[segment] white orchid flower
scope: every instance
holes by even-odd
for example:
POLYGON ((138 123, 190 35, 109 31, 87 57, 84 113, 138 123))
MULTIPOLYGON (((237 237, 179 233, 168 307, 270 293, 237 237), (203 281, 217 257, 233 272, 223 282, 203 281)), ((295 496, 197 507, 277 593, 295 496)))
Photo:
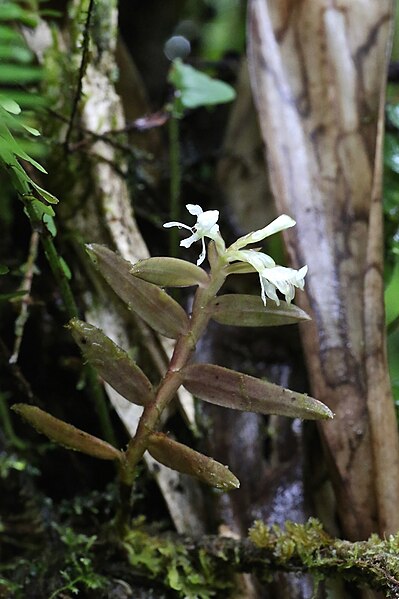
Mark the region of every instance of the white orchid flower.
POLYGON ((287 303, 291 303, 295 295, 295 288, 304 289, 304 278, 308 270, 307 265, 297 270, 276 265, 273 259, 268 255, 255 250, 245 250, 241 249, 250 244, 256 243, 271 235, 291 227, 296 224, 295 220, 285 214, 280 216, 264 228, 248 234, 240 238, 226 250, 226 257, 228 262, 239 261, 248 263, 258 272, 261 286, 261 299, 266 306, 266 296, 273 300, 279 305, 280 301, 277 295, 277 289, 285 296, 287 303))
POLYGON ((309 267, 305 266, 298 270, 277 265, 271 256, 254 249, 242 249, 247 246, 258 242, 274 234, 294 226, 297 222, 287 215, 283 214, 262 229, 250 233, 240 238, 228 248, 226 249, 224 241, 220 234, 218 225, 219 211, 215 210, 203 211, 199 205, 188 204, 186 207, 189 213, 197 217, 197 221, 193 227, 179 222, 167 222, 163 226, 167 228, 176 226, 191 231, 192 235, 180 242, 181 246, 188 248, 195 242, 200 240, 202 244, 202 250, 196 265, 202 264, 206 257, 205 236, 215 241, 217 250, 224 263, 243 262, 249 264, 259 275, 261 290, 261 298, 265 306, 267 296, 280 306, 280 300, 277 294, 277 290, 284 295, 288 304, 294 299, 296 287, 303 290, 304 286, 304 279, 309 267))
POLYGON ((304 278, 309 268, 306 265, 298 270, 290 268, 279 266, 263 269, 259 274, 261 286, 261 297, 264 304, 266 305, 266 296, 272 299, 279 305, 280 303, 279 299, 276 293, 277 288, 285 297, 288 304, 294 299, 295 293, 295 288, 304 289, 304 278))
POLYGON ((277 305, 280 305, 280 301, 277 295, 276 290, 280 291, 286 298, 287 303, 291 303, 295 295, 295 288, 304 289, 304 278, 309 267, 305 266, 298 270, 293 269, 276 265, 274 261, 269 255, 253 250, 243 250, 230 252, 228 249, 227 252, 229 262, 236 261, 246 262, 252 266, 259 275, 261 290, 261 299, 266 306, 266 296, 275 301, 277 305))
POLYGON ((192 232, 191 236, 181 241, 179 245, 188 248, 195 242, 201 240, 202 244, 202 250, 197 262, 197 267, 205 260, 206 252, 204 237, 207 237, 214 240, 217 246, 219 253, 223 253, 225 250, 225 245, 219 231, 219 226, 217 223, 219 216, 219 210, 213 210, 205 211, 198 205, 188 204, 186 207, 190 214, 197 216, 197 221, 193 227, 191 227, 183 223, 174 221, 168 222, 163 225, 166 228, 175 227, 184 228, 192 232))

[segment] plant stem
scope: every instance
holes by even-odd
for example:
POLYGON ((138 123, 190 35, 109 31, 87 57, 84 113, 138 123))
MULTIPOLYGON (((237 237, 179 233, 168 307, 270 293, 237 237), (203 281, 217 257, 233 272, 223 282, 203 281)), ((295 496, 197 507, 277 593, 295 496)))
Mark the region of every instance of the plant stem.
MULTIPOLYGON (((179 120, 174 113, 172 107, 168 124, 169 138, 170 172, 170 218, 173 222, 179 219, 180 211, 180 205, 179 205, 181 185, 180 147, 179 142, 179 120)), ((178 230, 174 227, 170 233, 169 255, 173 257, 178 257, 178 230)))
POLYGON ((24 279, 20 290, 26 291, 26 295, 22 297, 20 305, 20 313, 15 323, 15 338, 13 352, 10 358, 11 363, 17 363, 25 326, 28 319, 29 313, 29 306, 31 299, 30 295, 32 286, 34 268, 37 256, 39 240, 39 235, 37 231, 33 231, 31 237, 29 252, 27 262, 26 260, 24 279))
POLYGON ((208 287, 198 287, 194 300, 191 318, 191 325, 189 331, 177 339, 174 351, 167 371, 158 388, 154 401, 144 409, 135 437, 130 441, 126 452, 126 465, 122 479, 123 484, 133 484, 137 464, 147 449, 150 435, 157 430, 162 412, 170 402, 183 381, 180 371, 186 366, 194 351, 198 340, 203 333, 210 319, 209 305, 223 284, 227 275, 224 261, 220 258, 212 269, 208 287))
MULTIPOLYGON (((65 271, 51 235, 36 213, 35 208, 29 200, 22 198, 33 230, 39 232, 42 245, 47 259, 54 277, 59 288, 68 320, 75 317, 79 318, 79 312, 65 271)), ((105 399, 103 390, 100 383, 96 372, 93 367, 87 364, 85 367, 88 384, 88 390, 91 398, 95 405, 101 428, 102 434, 107 441, 115 446, 117 443, 111 422, 107 403, 105 399)))
POLYGON ((7 397, 5 393, 0 392, 0 418, 2 422, 4 432, 11 444, 20 450, 24 450, 27 448, 27 444, 16 435, 13 428, 8 405, 7 402, 7 397))

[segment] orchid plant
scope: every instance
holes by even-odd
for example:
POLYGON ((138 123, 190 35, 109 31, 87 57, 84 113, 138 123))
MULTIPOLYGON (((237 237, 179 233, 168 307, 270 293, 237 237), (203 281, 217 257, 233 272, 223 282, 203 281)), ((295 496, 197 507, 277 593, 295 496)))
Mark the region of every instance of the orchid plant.
POLYGON ((151 258, 131 264, 106 247, 94 244, 87 246, 87 252, 101 274, 120 298, 156 332, 175 340, 174 350, 167 372, 157 386, 153 386, 145 374, 131 358, 99 329, 74 317, 69 324, 73 336, 85 359, 97 368, 99 375, 128 401, 142 406, 143 410, 136 433, 123 451, 54 417, 35 406, 16 404, 13 408, 40 431, 59 444, 102 459, 115 460, 119 466, 122 496, 128 497, 137 472, 137 465, 146 451, 161 463, 177 471, 196 477, 207 484, 225 491, 239 488, 239 481, 227 467, 160 432, 161 416, 181 385, 199 399, 233 409, 309 419, 328 419, 334 417, 328 407, 315 399, 254 377, 212 364, 190 363, 197 343, 211 319, 222 324, 244 326, 275 326, 296 323, 310 318, 301 309, 291 304, 297 288, 303 289, 307 266, 297 270, 276 265, 272 257, 248 246, 257 244, 269 236, 294 226, 296 221, 286 215, 280 216, 264 228, 241 237, 227 248, 219 230, 217 210, 203 211, 200 206, 189 204, 186 209, 197 219, 193 227, 179 222, 166 222, 164 228, 177 227, 189 230, 191 235, 179 244, 187 248, 197 241, 201 242, 202 248, 196 265, 181 259, 167 257, 151 258), (228 275, 258 272, 261 291, 260 296, 237 294, 218 295, 228 275), (189 315, 163 288, 197 286, 192 309, 189 315), (208 251, 209 272, 200 267, 208 251), (285 296, 285 302, 278 297, 277 292, 285 296), (205 238, 210 240, 206 249, 205 238))

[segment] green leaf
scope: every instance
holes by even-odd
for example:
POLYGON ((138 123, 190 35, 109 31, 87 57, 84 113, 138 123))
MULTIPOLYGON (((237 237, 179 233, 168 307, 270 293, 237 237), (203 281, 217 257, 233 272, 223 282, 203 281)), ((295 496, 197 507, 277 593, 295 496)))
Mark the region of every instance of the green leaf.
POLYGON ((52 204, 56 204, 58 203, 58 199, 53 195, 49 192, 41 187, 31 180, 30 179, 30 183, 43 199, 45 199, 48 203, 52 204))
POLYGON ((386 167, 384 169, 384 178, 383 201, 384 212, 392 218, 399 218, 399 175, 395 172, 393 172, 390 168, 386 167))
POLYGON ((152 385, 146 376, 126 352, 117 345, 98 328, 81 320, 74 318, 69 323, 72 334, 84 357, 92 366, 96 368, 100 376, 108 383, 121 395, 129 401, 137 405, 146 406, 154 397, 152 385))
POLYGON ((203 269, 187 261, 170 257, 152 257, 152 258, 141 260, 134 264, 131 270, 132 274, 148 282, 164 287, 185 287, 197 285, 203 286, 207 285, 209 281, 209 277, 203 269))
POLYGON ((21 110, 21 109, 18 103, 16 102, 11 98, 4 97, 0 96, 0 105, 8 112, 12 114, 16 115, 20 114, 21 110))
POLYGON ((279 307, 270 302, 266 307, 259 296, 239 294, 217 296, 210 305, 211 315, 212 319, 222 324, 228 325, 249 327, 270 326, 278 326, 298 323, 300 321, 311 319, 303 310, 292 304, 281 301, 279 307))
POLYGON ((60 256, 59 259, 59 263, 62 270, 65 276, 68 280, 71 280, 72 276, 71 270, 70 269, 67 263, 64 258, 60 256))
MULTIPOLYGON (((22 109, 34 109, 46 107, 48 106, 48 102, 46 98, 42 96, 27 92, 23 90, 19 89, 13 89, 11 97, 20 105, 22 109)), ((4 92, 4 95, 7 95, 7 92, 4 92)))
POLYGON ((399 104, 387 104, 386 109, 385 107, 386 112, 386 116, 393 126, 399 129, 399 104))
POLYGON ((38 200, 32 196, 32 199, 30 199, 32 207, 33 207, 39 220, 42 220, 42 218, 44 214, 50 216, 55 216, 55 213, 52 207, 45 204, 42 201, 38 200))
POLYGON ((16 31, 9 26, 0 25, 0 39, 4 42, 15 42, 19 43, 23 42, 23 39, 19 32, 16 31))
POLYGON ((267 414, 274 414, 296 418, 311 419, 330 419, 334 416, 327 406, 315 399, 257 378, 211 364, 193 364, 182 369, 183 384, 186 389, 199 398, 214 404, 239 410, 267 414))
POLYGON ((388 350, 388 358, 390 375, 392 387, 392 391, 396 402, 397 410, 399 407, 399 329, 396 329, 389 335, 387 340, 388 350))
POLYGON ((0 21, 19 21, 26 25, 30 27, 34 27, 37 25, 38 19, 36 15, 32 12, 27 11, 21 6, 15 2, 9 2, 3 1, 0 5, 0 21))
POLYGON ((9 272, 9 268, 7 266, 3 265, 0 264, 0 275, 4 275, 8 273, 9 272))
POLYGON ((179 99, 183 107, 192 109, 203 106, 215 105, 232 101, 236 95, 234 89, 226 83, 212 78, 188 65, 184 64, 177 58, 173 63, 169 75, 169 81, 180 94, 179 99))
POLYGON ((32 135, 35 136, 39 136, 41 135, 39 131, 36 129, 25 124, 22 124, 23 128, 27 131, 32 135))
POLYGON ((197 478, 202 482, 211 486, 227 491, 239 488, 240 484, 238 479, 234 475, 227 467, 212 459, 184 445, 173 440, 167 436, 161 433, 155 433, 150 436, 148 451, 156 460, 164 465, 177 471, 197 478))
POLYGON ((26 153, 20 144, 11 132, 10 128, 14 125, 14 128, 19 128, 24 126, 22 124, 16 117, 9 113, 1 107, 0 110, 0 139, 2 143, 2 149, 5 153, 3 159, 6 164, 11 164, 10 157, 15 158, 21 158, 32 164, 37 169, 46 174, 46 170, 30 156, 26 153))
POLYGON ((51 440, 69 449, 82 452, 86 454, 100 459, 109 460, 120 460, 124 457, 121 452, 106 442, 83 431, 55 417, 35 406, 24 404, 13 404, 12 409, 26 420, 39 432, 44 434, 51 440))
MULTIPOLYGON (((54 211, 52 207, 45 204, 42 201, 38 200, 32 196, 28 197, 25 196, 24 200, 30 202, 33 209, 36 218, 38 222, 43 222, 47 229, 54 238, 57 232, 53 216, 55 215, 54 211)), ((70 272, 65 262, 63 263, 60 262, 60 266, 63 270, 65 265, 67 270, 65 270, 68 279, 70 276, 70 272)), ((24 210, 28 217, 29 215, 26 206, 24 210)))
POLYGON ((10 60, 14 62, 18 61, 20 63, 28 63, 32 61, 33 55, 31 51, 26 47, 22 45, 18 44, 14 44, 10 45, 8 44, 4 45, 4 40, 0 40, 0 60, 10 60))
MULTIPOLYGON (((57 233, 57 229, 56 227, 54 218, 50 215, 44 213, 42 220, 50 234, 55 237, 57 233)), ((64 259, 60 257, 60 266, 66 275, 67 279, 71 279, 71 273, 69 268, 64 259)))
POLYGON ((386 133, 384 141, 384 164, 392 170, 397 173, 399 173, 399 144, 398 135, 390 133, 386 133))
POLYGON ((19 290, 21 291, 9 292, 11 293, 0 294, 0 301, 7 301, 16 299, 25 295, 29 292, 25 290, 19 290))
POLYGON ((189 321, 184 309, 166 293, 157 286, 147 282, 131 274, 133 265, 104 246, 93 244, 86 246, 88 254, 109 285, 126 304, 156 331, 169 338, 177 338, 188 331, 189 321))
POLYGON ((17 64, 2 64, 0 67, 0 83, 10 85, 19 85, 36 82, 42 77, 42 69, 39 67, 29 66, 25 66, 17 64))
POLYGON ((389 284, 386 288, 384 298, 385 302, 386 320, 386 324, 388 325, 396 319, 399 315, 399 300, 398 302, 399 294, 399 257, 396 261, 389 284))

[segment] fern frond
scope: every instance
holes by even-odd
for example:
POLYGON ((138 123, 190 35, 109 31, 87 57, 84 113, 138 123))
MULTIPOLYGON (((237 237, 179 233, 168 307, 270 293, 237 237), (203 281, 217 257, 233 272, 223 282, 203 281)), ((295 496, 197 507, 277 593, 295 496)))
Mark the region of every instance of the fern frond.
POLYGON ((26 2, 7 0, 0 3, 0 139, 0 163, 7 171, 12 179, 16 191, 22 196, 31 195, 34 190, 43 199, 51 203, 57 202, 56 198, 34 183, 21 164, 21 160, 25 161, 43 173, 47 172, 33 157, 43 153, 44 146, 35 139, 41 134, 32 126, 34 122, 25 109, 36 107, 42 102, 39 94, 25 91, 26 86, 39 82, 43 76, 42 68, 35 64, 35 57, 27 45, 21 32, 21 27, 34 27, 38 21, 38 7, 36 2, 27 3, 30 8, 26 8, 26 2))

